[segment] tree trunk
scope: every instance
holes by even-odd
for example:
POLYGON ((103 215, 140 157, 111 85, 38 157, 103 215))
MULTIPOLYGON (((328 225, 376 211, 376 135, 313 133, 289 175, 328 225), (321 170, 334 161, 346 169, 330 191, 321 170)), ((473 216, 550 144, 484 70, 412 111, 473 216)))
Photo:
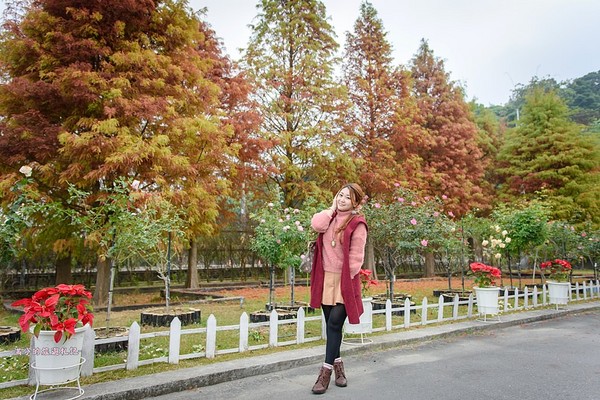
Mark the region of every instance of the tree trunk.
POLYGON ((374 250, 374 248, 372 242, 368 237, 367 240, 365 251, 365 259, 364 264, 366 269, 373 271, 373 279, 378 280, 378 276, 375 263, 374 250))
POLYGON ((106 306, 108 303, 108 296, 110 281, 110 260, 107 258, 103 260, 99 259, 98 258, 97 267, 96 283, 93 298, 93 306, 106 306))
POLYGON ((198 261, 197 252, 197 241, 193 238, 190 242, 190 247, 188 251, 188 271, 186 281, 186 288, 195 289, 199 287, 199 282, 197 268, 198 261))
POLYGON ((434 277, 435 275, 435 258, 433 252, 427 251, 425 254, 425 277, 434 277))
POLYGON ((61 284, 71 284, 73 283, 71 267, 71 259, 69 254, 65 256, 61 256, 57 258, 56 263, 56 268, 55 283, 56 285, 61 284))

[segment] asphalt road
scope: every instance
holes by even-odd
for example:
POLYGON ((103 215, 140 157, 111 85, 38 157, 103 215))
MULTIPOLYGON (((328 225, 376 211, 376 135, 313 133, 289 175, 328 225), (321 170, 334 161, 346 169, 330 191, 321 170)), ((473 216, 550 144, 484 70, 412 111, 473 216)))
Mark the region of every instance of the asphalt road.
POLYGON ((151 398, 159 400, 207 399, 280 400, 313 399, 319 398, 352 400, 379 399, 444 400, 539 400, 600 400, 600 312, 586 312, 565 317, 445 339, 439 339, 418 345, 345 357, 348 387, 339 389, 332 381, 327 393, 321 396, 313 395, 310 390, 317 377, 319 365, 291 369, 270 374, 242 379, 207 387, 151 398))

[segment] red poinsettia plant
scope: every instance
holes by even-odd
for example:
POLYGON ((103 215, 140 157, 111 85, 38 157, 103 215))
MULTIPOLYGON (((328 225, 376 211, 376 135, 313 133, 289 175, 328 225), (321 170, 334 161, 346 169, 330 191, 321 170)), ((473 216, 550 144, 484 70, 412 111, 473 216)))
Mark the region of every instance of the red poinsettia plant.
POLYGON ((362 269, 362 267, 359 271, 359 274, 362 287, 362 291, 361 292, 363 297, 364 297, 368 294, 370 286, 374 286, 378 284, 378 280, 371 279, 372 270, 362 269))
POLYGON ((75 328, 88 324, 92 327, 93 321, 93 310, 89 300, 93 295, 82 285, 74 285, 60 284, 55 287, 44 288, 38 291, 31 297, 15 301, 11 306, 24 306, 24 313, 18 321, 23 332, 29 331, 30 324, 34 325, 33 334, 38 338, 40 330, 47 330, 56 331, 53 338, 57 344, 64 335, 66 341, 75 332, 75 328))
POLYGON ((475 262, 470 264, 471 273, 474 277, 474 286, 481 288, 483 288, 495 286, 495 279, 500 278, 501 276, 501 271, 499 268, 491 266, 479 262, 475 262))
POLYGON ((541 269, 544 273, 544 275, 548 274, 548 278, 555 281, 560 282, 568 282, 569 278, 572 268, 571 264, 567 261, 562 259, 556 259, 541 263, 540 266, 541 269))

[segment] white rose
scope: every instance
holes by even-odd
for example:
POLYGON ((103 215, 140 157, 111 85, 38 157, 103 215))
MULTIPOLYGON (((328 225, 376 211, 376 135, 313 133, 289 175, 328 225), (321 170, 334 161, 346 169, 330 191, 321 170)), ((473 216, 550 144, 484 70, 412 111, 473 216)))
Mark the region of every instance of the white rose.
POLYGON ((499 246, 501 248, 505 248, 506 246, 506 244, 504 243, 500 243, 499 246))
POLYGON ((511 238, 509 237, 508 236, 505 240, 506 243, 510 243, 511 242, 511 238))
POLYGON ((501 258, 501 254, 500 253, 496 253, 494 257, 497 259, 501 258))
POLYGON ((502 233, 503 236, 505 236, 509 233, 505 230, 503 230, 502 233))
POLYGON ((482 242, 482 246, 484 246, 484 247, 488 245, 489 243, 489 241, 487 240, 483 240, 482 242))

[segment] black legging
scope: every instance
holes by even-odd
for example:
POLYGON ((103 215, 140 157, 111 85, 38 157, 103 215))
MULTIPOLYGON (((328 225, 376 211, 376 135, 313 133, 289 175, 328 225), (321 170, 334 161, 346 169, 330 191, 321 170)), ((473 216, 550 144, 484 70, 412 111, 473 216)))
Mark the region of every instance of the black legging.
POLYGON ((327 337, 326 346, 325 362, 332 365, 335 359, 340 357, 340 350, 342 339, 342 330, 344 322, 347 316, 346 310, 344 304, 337 303, 335 306, 327 305, 322 305, 322 308, 326 324, 326 333, 327 337))

